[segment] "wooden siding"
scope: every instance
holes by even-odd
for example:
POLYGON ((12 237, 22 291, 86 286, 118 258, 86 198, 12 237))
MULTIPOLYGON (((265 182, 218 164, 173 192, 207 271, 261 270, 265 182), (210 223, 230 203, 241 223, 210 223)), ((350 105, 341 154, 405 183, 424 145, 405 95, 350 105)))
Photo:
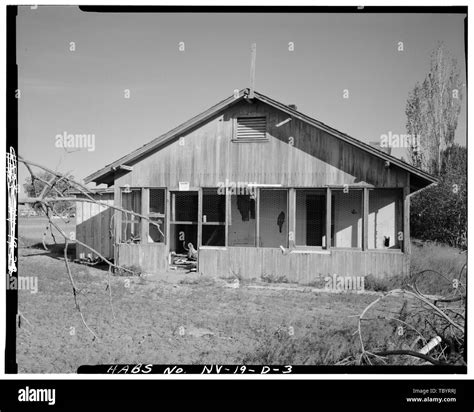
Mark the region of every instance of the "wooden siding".
MULTIPOLYGON (((113 240, 110 231, 110 225, 113 214, 113 209, 93 203, 77 201, 76 204, 76 239, 88 245, 107 258, 113 258, 113 240)), ((80 258, 82 253, 87 257, 90 253, 93 258, 97 258, 97 254, 93 253, 82 245, 76 244, 76 258, 80 258)), ((100 195, 93 195, 97 200, 112 205, 114 204, 113 196, 112 192, 100 195)))
POLYGON ((116 253, 118 265, 123 266, 131 266, 133 265, 138 266, 146 273, 150 274, 163 272, 167 270, 167 249, 164 243, 136 244, 129 244, 123 243, 116 245, 116 253))
POLYGON ((314 281, 335 274, 339 276, 364 276, 371 275, 377 278, 384 278, 396 275, 406 274, 408 256, 400 252, 386 252, 380 251, 368 252, 357 250, 334 250, 318 253, 306 252, 291 253, 284 255, 280 249, 236 247, 224 249, 200 249, 199 254, 199 271, 204 275, 215 277, 228 277, 234 275, 238 275, 245 279, 260 279, 263 275, 279 277, 284 275, 288 281, 304 284, 309 284, 314 281))
POLYGON ((180 182, 189 182, 190 187, 215 187, 226 179, 237 182, 250 182, 262 184, 281 184, 288 187, 312 187, 339 186, 344 184, 377 187, 402 187, 406 185, 408 172, 394 165, 387 168, 384 161, 315 127, 295 118, 283 124, 291 116, 259 101, 253 104, 242 102, 225 110, 197 128, 177 138, 155 152, 141 159, 133 165, 133 170, 115 180, 115 185, 122 186, 129 183, 132 187, 147 186, 177 188, 180 182), (264 142, 233 142, 235 119, 240 116, 266 116, 268 141, 264 142))

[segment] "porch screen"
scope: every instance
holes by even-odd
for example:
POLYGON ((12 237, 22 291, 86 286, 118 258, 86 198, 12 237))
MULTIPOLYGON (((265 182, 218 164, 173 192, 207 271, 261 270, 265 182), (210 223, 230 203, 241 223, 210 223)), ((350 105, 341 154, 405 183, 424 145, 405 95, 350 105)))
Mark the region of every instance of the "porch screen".
MULTIPOLYGON (((128 213, 122 212, 121 229, 121 242, 128 243, 139 243, 141 235, 141 218, 135 215, 128 213)), ((125 210, 141 214, 141 189, 122 189, 121 194, 121 207, 125 210)))
POLYGON ((351 189, 349 190, 332 190, 332 241, 332 245, 337 248, 362 248, 362 233, 363 227, 362 222, 363 210, 362 195, 363 191, 359 189, 351 189))
POLYGON ((149 189, 149 217, 152 222, 149 222, 149 226, 148 243, 164 243, 165 239, 165 230, 166 226, 165 213, 165 189, 149 189))
POLYGON ((228 225, 228 246, 256 246, 256 195, 246 190, 242 190, 242 194, 230 194, 230 213, 228 225))
POLYGON ((202 207, 202 246, 225 246, 225 235, 226 197, 225 193, 219 193, 217 189, 203 188, 202 207))
POLYGON ((198 215, 198 191, 179 191, 177 192, 171 192, 171 211, 170 234, 170 250, 180 254, 189 254, 193 249, 197 249, 198 215))
POLYGON ((325 227, 326 217, 326 191, 323 189, 296 189, 296 218, 295 239, 296 245, 303 246, 317 246, 321 247, 326 245, 326 231, 325 227))
POLYGON ((288 247, 288 191, 280 189, 260 189, 259 212, 259 247, 266 247, 277 248, 281 246, 288 247))
POLYGON ((402 189, 375 189, 369 191, 369 205, 368 228, 368 249, 401 249, 403 242, 403 220, 402 189))

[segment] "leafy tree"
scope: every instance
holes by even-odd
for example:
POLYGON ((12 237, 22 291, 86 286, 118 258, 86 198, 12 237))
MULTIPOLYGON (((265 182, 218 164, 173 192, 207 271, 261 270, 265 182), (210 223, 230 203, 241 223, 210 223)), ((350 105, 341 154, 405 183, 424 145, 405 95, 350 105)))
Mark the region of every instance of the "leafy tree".
POLYGON ((412 164, 434 174, 439 174, 441 170, 441 161, 442 152, 450 147, 453 143, 462 101, 462 83, 456 60, 452 58, 441 42, 431 54, 430 70, 426 77, 421 83, 417 83, 408 98, 405 112, 407 116, 406 126, 408 133, 414 137, 409 151, 412 164))
POLYGON ((415 138, 409 152, 411 164, 438 176, 439 183, 414 195, 411 200, 411 233, 414 238, 436 241, 463 248, 467 248, 467 149, 454 143, 455 133, 461 108, 462 94, 462 83, 456 61, 452 58, 443 45, 439 44, 431 54, 430 71, 421 83, 417 83, 409 95, 406 106, 407 124, 407 132, 415 138))
POLYGON ((427 189, 415 195, 411 202, 411 235, 415 238, 440 242, 464 249, 467 248, 467 148, 454 144, 442 152, 439 182, 436 186, 427 189))

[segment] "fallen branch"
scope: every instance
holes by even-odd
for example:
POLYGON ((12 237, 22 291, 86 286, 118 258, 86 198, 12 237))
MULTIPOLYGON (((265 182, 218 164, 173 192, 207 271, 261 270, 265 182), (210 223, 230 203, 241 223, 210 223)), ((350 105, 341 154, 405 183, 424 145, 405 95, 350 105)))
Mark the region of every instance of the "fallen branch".
MULTIPOLYGON (((420 301, 426 307, 429 312, 438 317, 447 324, 446 328, 453 328, 458 331, 464 336, 465 328, 452 319, 445 311, 450 310, 464 319, 462 313, 457 312, 452 308, 438 307, 427 298, 416 290, 412 291, 403 289, 395 289, 386 293, 366 306, 362 312, 358 317, 358 325, 356 333, 358 333, 361 347, 361 354, 359 360, 360 364, 364 359, 371 365, 370 356, 381 356, 406 355, 420 358, 436 365, 442 365, 447 364, 435 359, 427 354, 405 349, 384 351, 368 351, 365 346, 362 331, 362 321, 371 320, 365 317, 368 311, 383 300, 390 296, 394 297, 408 297, 420 301)), ((382 317, 382 319, 392 320, 401 323, 415 332, 426 344, 427 340, 419 330, 403 320, 392 317, 382 317)), ((435 327, 425 318, 429 325, 436 331, 435 327)), ((444 353, 445 348, 442 348, 441 355, 444 353)), ((466 299, 462 295, 460 299, 466 299)))
POLYGON ((383 357, 397 355, 405 355, 414 357, 422 359, 431 363, 435 365, 449 365, 449 364, 435 360, 435 359, 427 355, 417 352, 409 350, 392 350, 388 351, 382 351, 374 353, 376 355, 383 357))

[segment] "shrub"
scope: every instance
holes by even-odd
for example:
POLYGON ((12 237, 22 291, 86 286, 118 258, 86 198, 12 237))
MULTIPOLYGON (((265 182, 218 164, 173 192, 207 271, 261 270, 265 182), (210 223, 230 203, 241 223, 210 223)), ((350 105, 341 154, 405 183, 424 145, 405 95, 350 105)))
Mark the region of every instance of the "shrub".
POLYGON ((467 150, 463 147, 455 145, 443 152, 443 161, 438 184, 419 193, 414 195, 411 200, 411 213, 410 217, 411 227, 411 237, 420 239, 440 242, 455 247, 467 249, 467 150))
POLYGON ((289 282, 285 275, 279 275, 263 273, 261 276, 261 280, 264 282, 269 283, 287 283, 289 282))
POLYGON ((455 248, 440 244, 431 243, 427 243, 422 246, 412 246, 411 267, 410 269, 411 275, 410 283, 414 281, 414 276, 417 276, 416 284, 421 293, 447 295, 453 292, 452 279, 459 279, 462 270, 462 277, 461 281, 465 284, 465 271, 463 271, 463 267, 466 262, 466 254, 455 248))

